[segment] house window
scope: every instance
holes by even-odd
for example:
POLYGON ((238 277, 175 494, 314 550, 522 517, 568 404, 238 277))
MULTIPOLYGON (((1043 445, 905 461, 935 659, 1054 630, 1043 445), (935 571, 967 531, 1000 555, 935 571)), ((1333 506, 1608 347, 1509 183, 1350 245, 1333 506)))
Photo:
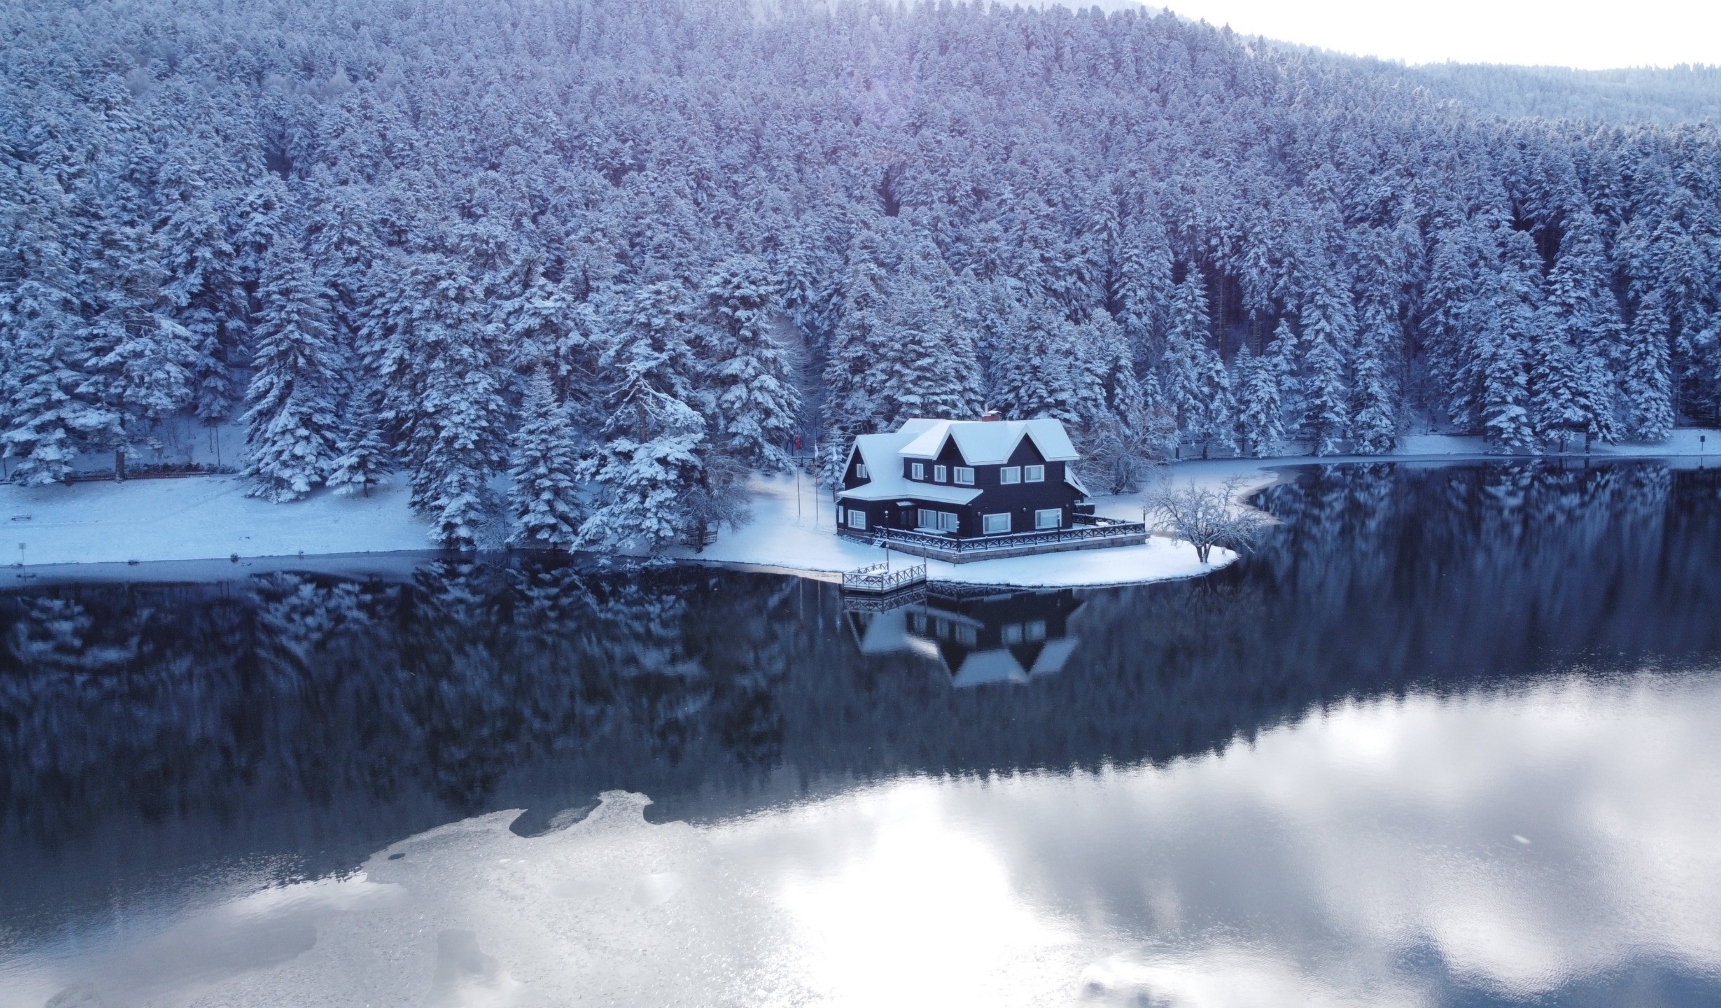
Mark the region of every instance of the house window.
POLYGON ((973 485, 975 481, 975 473, 973 468, 967 467, 955 467, 954 472, 954 482, 959 485, 973 485))
POLYGON ((977 632, 973 627, 967 626, 958 626, 955 630, 955 638, 958 643, 969 647, 973 647, 977 645, 978 641, 977 632))
POLYGON ((948 478, 946 465, 934 465, 933 470, 935 482, 947 482, 948 478))
POLYGON ((959 526, 959 516, 953 513, 936 512, 930 509, 917 509, 917 527, 921 529, 943 531, 957 531, 959 526))
POLYGON ((1019 484, 1022 480, 1022 468, 1018 466, 1013 467, 1004 467, 1000 469, 1000 484, 1019 484))
POLYGON ((1046 620, 1034 620, 1026 623, 1023 628, 1023 636, 1028 641, 1042 641, 1047 639, 1048 626, 1046 620))
POLYGON ((911 463, 911 478, 915 480, 925 480, 925 467, 923 463, 911 463))
POLYGON ((1007 624, 1002 627, 1001 634, 1002 643, 1007 646, 1023 643, 1023 628, 1021 624, 1007 624))
POLYGON ((870 478, 867 466, 863 463, 857 463, 855 469, 857 478, 865 480, 870 478))
POLYGON ((865 512, 857 509, 849 509, 848 514, 848 526, 854 529, 865 530, 867 527, 867 517, 865 512))
POLYGON ((1062 527, 1062 510, 1057 508, 1035 510, 1035 529, 1057 529, 1062 527))
POLYGON ((1008 512, 999 514, 988 514, 983 516, 983 533, 989 535, 1007 533, 1011 530, 1011 516, 1008 512))
POLYGON ((1045 481, 1045 465, 1032 465, 1024 467, 1024 482, 1035 483, 1045 481))
POLYGON ((839 526, 845 523, 845 509, 840 505, 836 507, 836 521, 839 526))

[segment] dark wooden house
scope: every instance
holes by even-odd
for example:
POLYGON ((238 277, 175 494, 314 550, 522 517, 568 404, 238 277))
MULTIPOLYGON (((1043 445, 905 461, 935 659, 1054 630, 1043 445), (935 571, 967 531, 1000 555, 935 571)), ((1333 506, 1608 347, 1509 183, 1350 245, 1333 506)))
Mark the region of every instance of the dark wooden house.
MULTIPOLYGON (((895 432, 858 436, 849 454, 837 498, 838 532, 852 537, 887 538, 893 547, 930 557, 955 560, 1003 555, 998 550, 1012 546, 1017 553, 1123 544, 1121 524, 1093 518, 1086 490, 1069 466, 1080 458, 1062 423, 1054 419, 1004 420, 991 416, 971 421, 912 419, 895 432)), ((1131 526, 1140 542, 1145 538, 1145 528, 1131 526)))

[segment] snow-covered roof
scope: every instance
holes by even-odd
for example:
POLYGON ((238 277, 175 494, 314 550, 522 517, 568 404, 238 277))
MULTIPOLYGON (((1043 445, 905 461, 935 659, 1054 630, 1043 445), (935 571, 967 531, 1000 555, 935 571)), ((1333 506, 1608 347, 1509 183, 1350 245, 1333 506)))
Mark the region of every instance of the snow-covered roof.
POLYGON ((954 439, 964 459, 971 465, 1001 464, 1006 462, 1025 436, 1031 439, 1046 461, 1077 461, 1079 457, 1061 421, 1048 418, 1025 420, 976 421, 930 420, 916 418, 906 422, 897 434, 915 429, 917 435, 900 448, 898 453, 904 457, 933 459, 941 452, 947 439, 954 439))
POLYGON ((931 426, 943 421, 911 419, 895 432, 857 436, 854 449, 868 468, 869 481, 854 488, 840 491, 839 496, 868 501, 907 498, 953 504, 967 504, 982 492, 976 488, 908 481, 903 475, 900 454, 903 446, 920 436, 931 426))

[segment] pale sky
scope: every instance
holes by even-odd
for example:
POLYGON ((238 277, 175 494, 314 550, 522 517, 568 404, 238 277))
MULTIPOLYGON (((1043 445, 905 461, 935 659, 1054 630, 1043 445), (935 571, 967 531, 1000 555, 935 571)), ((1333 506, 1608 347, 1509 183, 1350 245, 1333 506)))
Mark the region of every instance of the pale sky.
POLYGON ((1586 0, 1450 0, 1443 2, 1398 3, 1363 0, 1159 0, 1158 4, 1188 18, 1229 25, 1238 32, 1344 52, 1421 63, 1446 61, 1557 65, 1593 69, 1690 63, 1721 64, 1721 0, 1625 0, 1621 3, 1586 0))

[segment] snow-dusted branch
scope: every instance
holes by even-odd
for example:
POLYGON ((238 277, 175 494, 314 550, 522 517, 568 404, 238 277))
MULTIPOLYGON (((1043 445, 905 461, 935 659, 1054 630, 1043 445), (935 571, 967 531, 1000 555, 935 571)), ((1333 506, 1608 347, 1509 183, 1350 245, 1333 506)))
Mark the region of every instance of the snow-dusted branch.
POLYGON ((1273 520, 1265 513, 1236 502, 1245 481, 1234 477, 1216 486, 1192 482, 1179 484, 1168 477, 1149 491, 1146 497, 1149 522, 1194 545, 1200 562, 1208 563, 1212 547, 1218 546, 1240 552, 1251 549, 1273 520))

